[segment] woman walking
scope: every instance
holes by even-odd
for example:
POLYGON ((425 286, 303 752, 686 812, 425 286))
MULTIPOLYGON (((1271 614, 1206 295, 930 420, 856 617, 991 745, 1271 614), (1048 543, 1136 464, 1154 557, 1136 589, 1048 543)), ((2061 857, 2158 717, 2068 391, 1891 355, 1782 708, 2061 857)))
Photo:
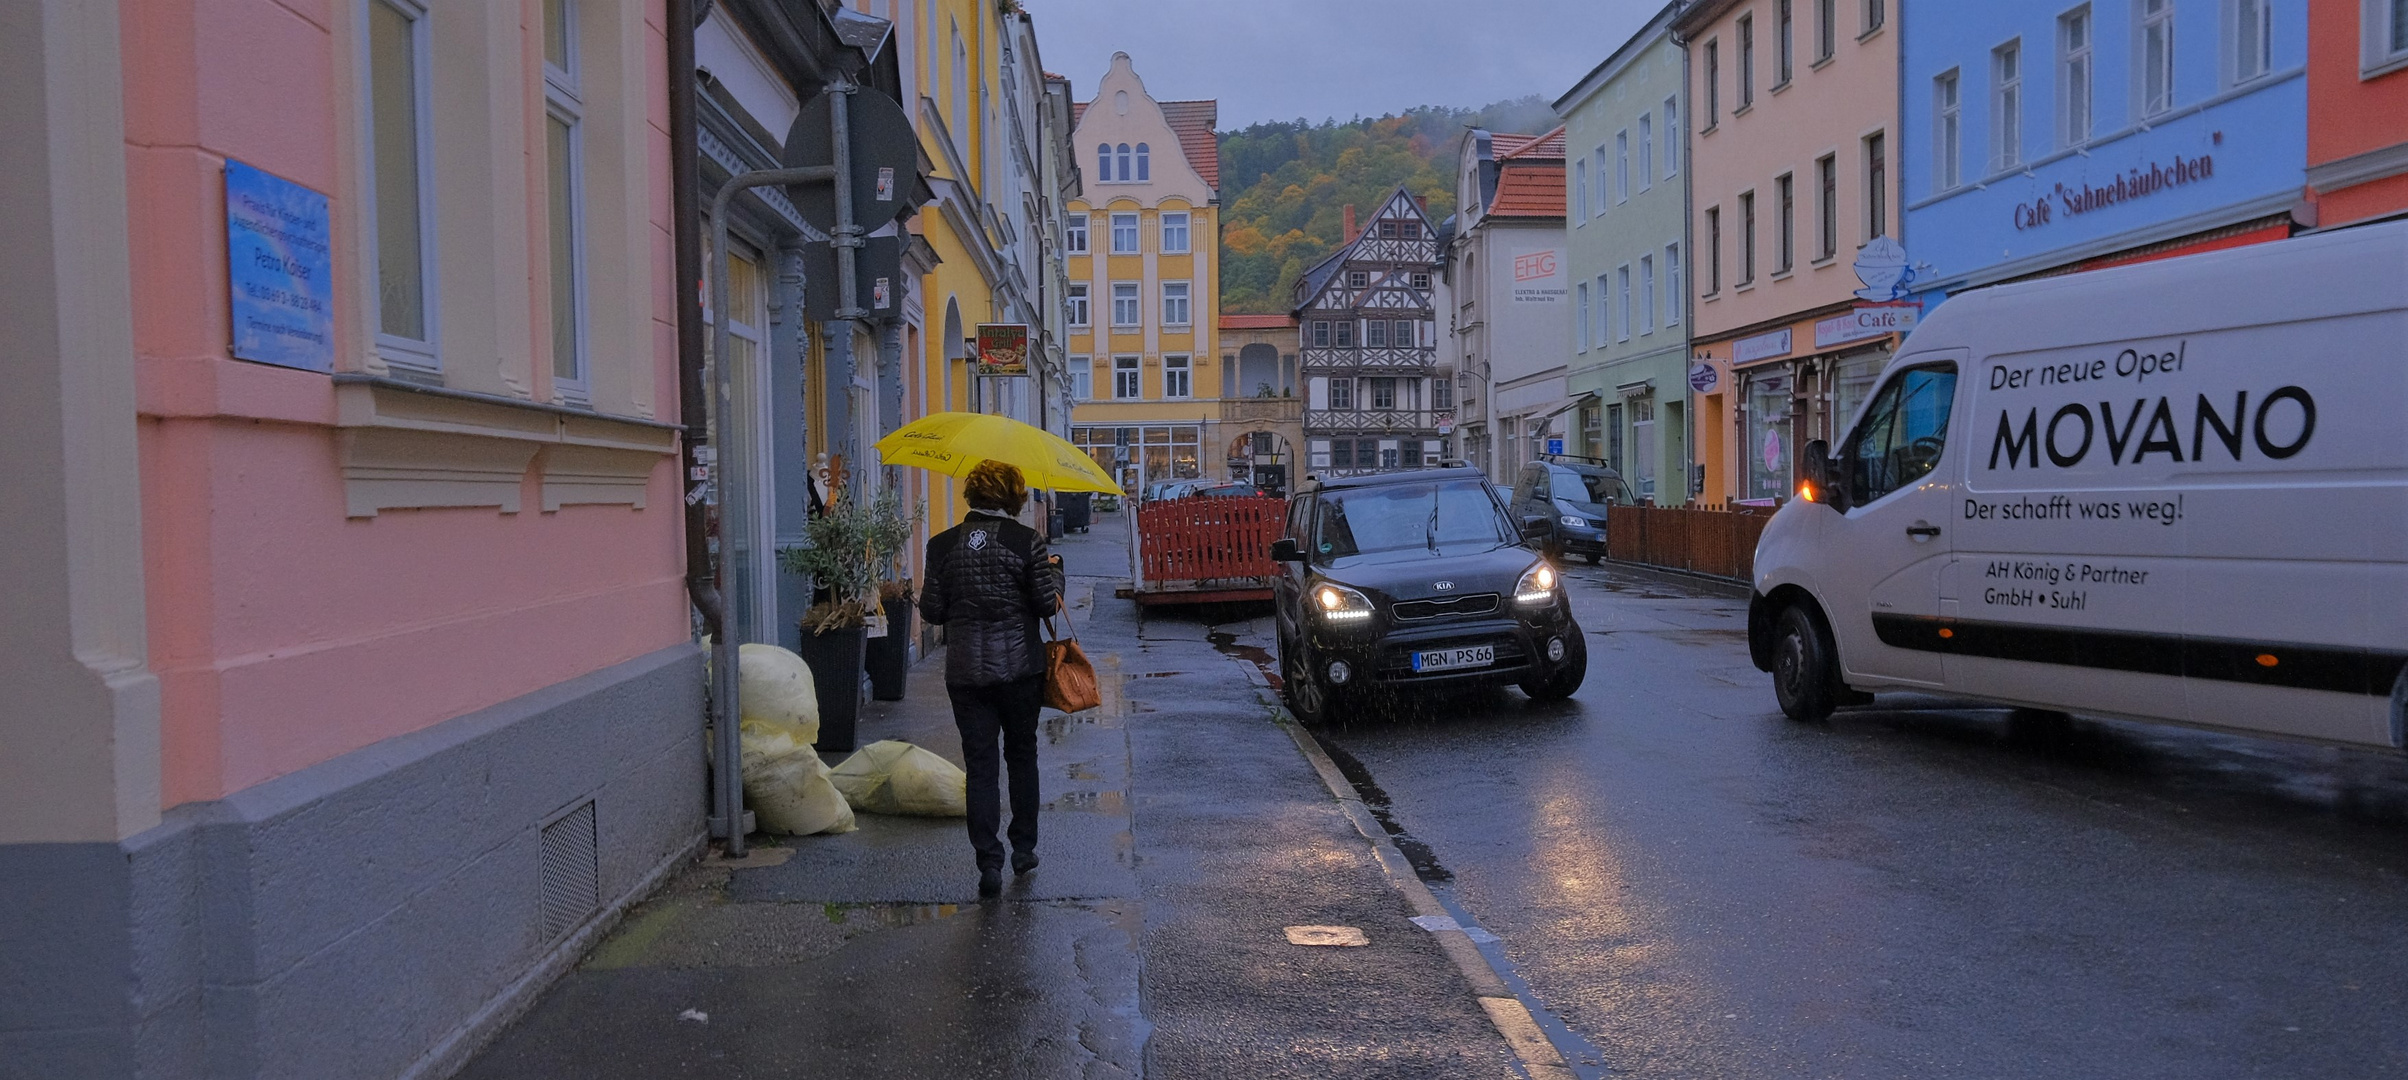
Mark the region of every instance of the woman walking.
POLYGON ((926 578, 918 610, 929 624, 947 626, 946 681, 961 737, 967 776, 967 827, 980 873, 979 894, 989 898, 1001 893, 1005 848, 996 834, 1000 820, 998 737, 1011 791, 1010 864, 1017 875, 1036 868, 1038 793, 1035 728, 1043 700, 1046 661, 1037 623, 1058 610, 1062 583, 1058 559, 1049 556, 1044 535, 1014 519, 1029 496, 1019 469, 991 460, 977 466, 966 478, 965 497, 972 508, 963 523, 932 538, 926 552, 926 578))

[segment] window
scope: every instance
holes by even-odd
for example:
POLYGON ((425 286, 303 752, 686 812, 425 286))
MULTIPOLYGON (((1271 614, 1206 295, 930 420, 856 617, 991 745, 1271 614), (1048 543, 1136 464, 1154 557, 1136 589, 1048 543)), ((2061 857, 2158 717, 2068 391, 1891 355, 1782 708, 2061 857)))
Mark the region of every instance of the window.
POLYGON ((1348 276, 1348 289, 1361 290, 1367 288, 1369 275, 1367 271, 1349 271, 1348 276))
POLYGON ((1113 182, 1113 155, 1111 145, 1107 143, 1098 145, 1098 161, 1096 178, 1098 182, 1113 182))
POLYGON ((1864 0, 1865 26, 1864 33, 1868 35, 1884 27, 1886 19, 1886 0, 1864 0))
POLYGON ((1836 158, 1828 155, 1817 160, 1818 207, 1818 242, 1816 252, 1817 261, 1835 257, 1838 236, 1837 227, 1836 158))
POLYGON ((1422 232, 1420 221, 1415 220, 1404 220, 1396 223, 1398 238, 1405 240, 1417 240, 1421 238, 1422 232))
POLYGON ((1707 297, 1719 294, 1722 278, 1722 223, 1719 207, 1707 208, 1706 215, 1709 256, 1707 297))
POLYGON ((2271 0, 2229 0, 2232 30, 2229 40, 2233 43, 2231 60, 2231 84, 2236 85, 2261 77, 2271 69, 2271 0))
POLYGON ((1368 380, 1370 388, 1370 408, 1386 410, 1396 408, 1397 399, 1396 390, 1397 380, 1393 377, 1376 377, 1368 380))
POLYGON ((1136 356, 1116 356, 1113 361, 1114 369, 1114 399, 1135 399, 1141 397, 1140 380, 1140 358, 1136 356))
POLYGON ((1141 325, 1140 309, 1139 284, 1132 282, 1114 282, 1112 286, 1112 325, 1116 327, 1135 327, 1141 325))
POLYGON ((1336 339, 1336 347, 1349 348, 1354 347, 1356 323, 1351 320, 1342 320, 1335 323, 1336 339))
POLYGON ((1160 250, 1164 253, 1184 253, 1189 251, 1190 237, 1190 215, 1183 212, 1165 212, 1160 215, 1160 250))
POLYGON ((1331 445, 1331 468, 1346 469, 1353 467, 1353 440, 1341 438, 1333 441, 1331 445))
POLYGON ((1595 183, 1592 189, 1592 215, 1602 217, 1607 210, 1610 190, 1607 183, 1609 162, 1606 148, 1602 144, 1593 151, 1595 183))
POLYGON ((1738 283, 1743 286, 1752 284, 1755 278, 1756 260, 1756 216, 1755 193, 1746 191, 1739 196, 1741 223, 1741 276, 1738 283))
POLYGON ((1073 213, 1065 221, 1065 251, 1071 254, 1084 254, 1088 252, 1088 216, 1083 213, 1073 213))
POLYGON ((1576 308, 1575 337, 1576 351, 1585 352, 1589 347, 1590 305, 1591 294, 1589 284, 1584 281, 1576 285, 1576 308))
POLYGON ((1642 335, 1651 334, 1655 328, 1656 276, 1653 255, 1641 256, 1639 267, 1639 292, 1637 313, 1639 322, 1638 332, 1642 335))
POLYGON ((1777 0, 1777 78, 1774 84, 1776 88, 1787 85, 1793 77, 1793 0, 1777 0))
POLYGON ((1632 276, 1631 267, 1626 264, 1616 269, 1616 277, 1618 289, 1617 304, 1618 340, 1629 341, 1632 335, 1632 276))
POLYGON ((1441 376, 1431 380, 1431 389, 1432 407, 1436 409, 1453 409, 1454 386, 1452 376, 1441 376))
POLYGON ((1663 321, 1667 327, 1679 324, 1685 299, 1679 246, 1675 244, 1666 247, 1664 252, 1666 285, 1663 321))
POLYGON ((1866 209, 1865 214, 1866 240, 1886 234, 1886 205, 1887 185, 1886 134, 1877 132, 1865 138, 1866 209))
POLYGON ((1178 399, 1192 397, 1192 376, 1191 359, 1187 356, 1164 356, 1163 361, 1163 394, 1165 398, 1178 399))
POLYGON ((2058 20, 2059 61, 2058 65, 2059 133, 2060 145, 2068 147, 2078 146, 2088 141, 2092 130, 2093 73, 2090 10, 2087 4, 2063 15, 2058 20))
POLYGON ((1121 182, 1131 181, 1132 177, 1131 161, 1132 153, 1130 145, 1125 143, 1120 143, 1115 146, 1115 161, 1116 181, 1121 182))
POLYGON ((1366 324, 1364 343, 1367 348, 1384 348, 1388 346, 1388 321, 1383 319, 1372 319, 1366 324))
POLYGON ((1330 408, 1334 410, 1349 410, 1354 408, 1353 391, 1355 381, 1351 378, 1332 378, 1329 382, 1329 398, 1330 408))
POLYGON ((1066 299, 1068 324, 1074 327, 1088 327, 1091 323, 1090 296, 1090 286, 1084 283, 1069 285, 1066 299))
POLYGON ((1935 77, 1933 87, 1934 101, 1933 186, 1936 191, 1950 190, 1961 185, 1961 133, 1959 72, 1952 70, 1935 77))
POLYGON ((1092 366, 1090 358, 1086 356, 1071 356, 1070 360, 1071 394, 1075 401, 1092 400, 1092 366))
POLYGON ((1588 183, 1587 164, 1585 160, 1575 160, 1573 170, 1573 183, 1570 200, 1575 223, 1585 225, 1588 219, 1588 183))
POLYGON ((1311 327, 1311 344, 1318 348, 1326 348, 1331 346, 1331 323, 1327 321, 1314 321, 1311 327))
POLYGON ((1680 126, 1678 96, 1665 99, 1663 106, 1664 153, 1664 179, 1671 179, 1679 173, 1679 155, 1685 132, 1680 126))
POLYGON ((1630 148, 1628 131, 1617 132, 1615 143, 1615 202, 1626 202, 1629 196, 1630 148))
POLYGON ((431 284, 433 273, 432 192, 427 115, 427 21, 424 9, 387 0, 369 0, 370 190, 377 267, 379 351, 389 363, 429 370, 437 365, 431 284))
POLYGON ((1754 98, 1753 63, 1754 57, 1754 31, 1752 14, 1740 18, 1737 22, 1739 41, 1738 65, 1739 111, 1751 108, 1754 98))
POLYGON ((1135 179, 1139 182, 1146 182, 1150 180, 1150 148, 1148 143, 1138 143, 1135 149, 1135 179))
POLYGON ((584 308, 583 170, 580 162, 582 140, 574 0, 547 0, 543 3, 546 116, 546 172, 552 371, 556 391, 565 398, 581 401, 588 393, 584 308))
POLYGON ((1183 282, 1166 282, 1162 284, 1162 323, 1166 326, 1186 326, 1191 324, 1191 283, 1183 282))
POLYGON ((1611 333, 1612 278, 1610 272, 1598 276, 1596 280, 1596 317, 1593 325, 1594 333, 1593 344, 1599 348, 1605 348, 1612 339, 1611 333))
POLYGON ((1792 175, 1784 174, 1776 179, 1777 207, 1777 253, 1776 273, 1785 273, 1794 268, 1794 184, 1792 175))
POLYGON ((1957 375, 1952 364, 1906 369, 1877 392, 1841 453, 1847 471, 1850 494, 1855 505, 1863 506, 1918 482, 1935 468, 1945 446, 1957 375))
POLYGON ((1385 220, 1379 223, 1379 235, 1382 239, 1393 240, 1398 237, 1398 223, 1393 220, 1385 220))
POLYGON ((1139 215, 1134 213, 1114 213, 1110 215, 1111 254, 1136 254, 1140 251, 1139 215))
POLYGON ((1704 76, 1703 80, 1706 103, 1706 130, 1712 130, 1719 118, 1719 40, 1711 40, 1705 44, 1704 76))
POLYGON ((1835 54, 1837 33, 1836 32, 1837 0, 1816 0, 1817 12, 1817 62, 1830 60, 1835 54))
POLYGON ((2363 0, 2361 75, 2380 74, 2408 61, 2408 0, 2363 0))
POLYGON ((2005 172, 2022 164, 2021 141, 2022 111, 2020 40, 2002 45, 1992 51, 1992 79, 1993 85, 1991 114, 1992 136, 1990 173, 2005 172))
POLYGON ((1652 188, 1654 174, 1653 115, 1641 115, 1638 124, 1637 172, 1639 191, 1644 192, 1652 188))
POLYGON ((1411 287, 1417 291, 1427 293, 1431 288, 1432 281, 1430 273, 1413 273, 1410 278, 1411 287))
POLYGON ((1392 342, 1396 348, 1413 348, 1418 346, 1415 322, 1411 320, 1397 320, 1393 322, 1392 342))
POLYGON ((2140 113, 2145 117, 2165 112, 2172 107, 2174 64, 2174 0, 2140 0, 2140 29, 2138 33, 2141 75, 2138 81, 2141 99, 2140 113))

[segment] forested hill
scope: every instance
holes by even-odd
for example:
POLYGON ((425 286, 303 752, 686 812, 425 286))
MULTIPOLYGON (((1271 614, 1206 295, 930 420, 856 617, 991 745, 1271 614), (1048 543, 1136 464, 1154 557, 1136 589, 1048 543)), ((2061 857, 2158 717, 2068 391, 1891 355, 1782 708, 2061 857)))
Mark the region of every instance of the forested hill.
POLYGON ((1350 203, 1366 214, 1400 183, 1428 200, 1433 224, 1453 213, 1455 156, 1467 127, 1535 135, 1557 123, 1546 100, 1534 96, 1475 109, 1428 106, 1374 119, 1270 122, 1218 134, 1222 184, 1222 307, 1226 312, 1284 312, 1293 280, 1342 242, 1342 208, 1350 203))

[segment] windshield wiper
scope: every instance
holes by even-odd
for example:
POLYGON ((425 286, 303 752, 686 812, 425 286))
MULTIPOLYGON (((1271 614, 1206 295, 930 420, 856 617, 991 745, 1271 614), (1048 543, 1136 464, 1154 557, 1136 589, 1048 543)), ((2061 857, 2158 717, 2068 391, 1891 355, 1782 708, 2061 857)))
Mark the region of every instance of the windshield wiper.
POLYGON ((1425 523, 1425 542, 1430 554, 1440 554, 1435 538, 1435 531, 1439 513, 1439 500, 1433 495, 1431 509, 1425 523))

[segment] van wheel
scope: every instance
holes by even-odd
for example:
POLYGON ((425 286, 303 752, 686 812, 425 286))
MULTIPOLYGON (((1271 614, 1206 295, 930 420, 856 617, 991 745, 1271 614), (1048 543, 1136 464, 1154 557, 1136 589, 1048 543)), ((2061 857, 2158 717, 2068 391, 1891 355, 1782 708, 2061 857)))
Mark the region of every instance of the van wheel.
POLYGON ((1776 698, 1783 712, 1793 720, 1806 723, 1825 721, 1835 707, 1838 680, 1831 644, 1821 625, 1802 604, 1785 607, 1776 625, 1772 670, 1776 698))
POLYGON ((1590 565, 1597 565, 1601 563, 1602 556, 1598 554, 1589 554, 1586 557, 1590 565))

